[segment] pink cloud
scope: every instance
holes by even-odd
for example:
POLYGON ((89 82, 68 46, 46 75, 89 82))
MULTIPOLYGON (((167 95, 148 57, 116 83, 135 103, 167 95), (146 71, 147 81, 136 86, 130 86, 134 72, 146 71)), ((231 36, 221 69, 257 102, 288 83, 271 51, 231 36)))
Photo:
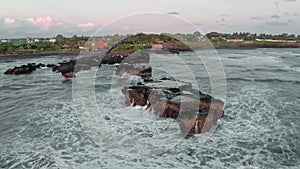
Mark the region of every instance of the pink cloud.
POLYGON ((15 19, 7 17, 5 19, 4 17, 4 22, 7 23, 14 23, 15 21, 15 19))
POLYGON ((60 22, 54 20, 49 16, 48 16, 44 18, 43 17, 33 18, 27 18, 26 20, 36 25, 46 28, 51 28, 49 27, 64 25, 62 24, 64 23, 60 22))
POLYGON ((77 25, 79 27, 92 27, 96 26, 94 23, 90 22, 86 23, 82 23, 77 25))

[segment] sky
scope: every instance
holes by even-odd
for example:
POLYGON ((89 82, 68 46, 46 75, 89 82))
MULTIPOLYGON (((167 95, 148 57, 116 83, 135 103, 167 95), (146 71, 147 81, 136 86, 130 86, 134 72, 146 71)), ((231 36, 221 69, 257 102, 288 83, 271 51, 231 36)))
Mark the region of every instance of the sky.
POLYGON ((96 34, 122 34, 138 32, 187 32, 196 30, 205 33, 215 31, 226 33, 237 32, 269 33, 276 34, 286 33, 300 35, 300 0, 147 0, 52 0, 1 0, 0 7, 0 38, 39 37, 53 37, 59 34, 69 37, 75 35, 85 35, 90 36, 96 34))

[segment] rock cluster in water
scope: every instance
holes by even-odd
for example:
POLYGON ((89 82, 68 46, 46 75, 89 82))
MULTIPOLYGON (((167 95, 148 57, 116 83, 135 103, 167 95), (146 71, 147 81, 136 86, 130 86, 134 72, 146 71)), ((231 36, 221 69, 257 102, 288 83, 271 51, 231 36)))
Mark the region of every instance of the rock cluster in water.
POLYGON ((116 75, 121 76, 125 74, 139 76, 145 80, 134 85, 124 87, 122 91, 125 97, 125 101, 127 105, 136 106, 145 106, 149 109, 153 110, 159 117, 171 118, 175 119, 179 122, 180 128, 183 133, 194 134, 206 132, 216 125, 218 119, 222 118, 224 113, 223 109, 224 103, 220 100, 216 99, 209 95, 205 94, 198 90, 193 88, 190 83, 183 82, 166 78, 156 80, 152 78, 152 68, 148 65, 150 57, 148 53, 141 51, 128 55, 105 55, 102 59, 99 57, 83 57, 75 60, 71 60, 59 63, 58 65, 52 64, 47 65, 40 63, 39 64, 31 63, 5 71, 5 74, 29 74, 39 68, 44 67, 52 68, 53 72, 61 73, 66 78, 73 78, 77 72, 90 69, 94 66, 98 66, 102 64, 117 64, 116 69, 116 75))
POLYGON ((99 60, 95 59, 95 57, 87 57, 85 58, 81 58, 67 61, 58 63, 57 65, 55 64, 47 64, 47 65, 40 63, 39 64, 33 63, 28 63, 27 65, 23 65, 19 67, 10 68, 5 71, 4 74, 18 75, 21 74, 29 74, 38 69, 42 67, 46 67, 51 68, 53 72, 61 73, 65 78, 71 78, 75 77, 77 72, 85 70, 89 70, 92 66, 99 66, 100 63, 99 60))
POLYGON ((5 74, 17 75, 22 74, 29 74, 38 69, 42 67, 45 67, 45 64, 39 63, 40 64, 33 63, 29 63, 26 65, 20 65, 22 66, 7 69, 4 73, 5 74))
POLYGON ((127 105, 137 106, 147 106, 147 108, 153 110, 159 117, 163 117, 176 119, 179 123, 181 131, 184 133, 201 133, 206 132, 216 125, 218 119, 222 118, 224 113, 223 109, 224 103, 220 100, 216 99, 209 95, 205 94, 198 90, 193 88, 191 84, 189 83, 164 78, 159 80, 148 79, 144 79, 144 83, 137 83, 136 85, 126 86, 122 91, 125 96, 126 100, 125 101, 127 105))

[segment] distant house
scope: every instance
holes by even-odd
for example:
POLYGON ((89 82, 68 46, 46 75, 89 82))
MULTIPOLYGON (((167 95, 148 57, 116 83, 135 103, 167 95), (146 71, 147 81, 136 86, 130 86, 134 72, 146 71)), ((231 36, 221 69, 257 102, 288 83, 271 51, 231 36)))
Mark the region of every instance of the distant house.
POLYGON ((51 39, 48 38, 44 40, 47 42, 55 43, 56 41, 56 39, 54 38, 49 38, 51 39))
POLYGON ((7 39, 1 39, 1 43, 8 43, 10 41, 7 39))
POLYGON ((95 50, 99 48, 103 48, 107 46, 107 44, 105 43, 101 40, 96 44, 91 47, 95 50))
POLYGON ((245 40, 241 39, 226 39, 226 42, 243 42, 245 40))
POLYGON ((155 44, 164 44, 164 41, 160 39, 156 39, 155 42, 155 44))
POLYGON ((31 38, 28 38, 26 39, 27 43, 33 43, 35 41, 31 38))
POLYGON ((153 44, 152 47, 152 49, 156 50, 159 49, 163 49, 163 44, 153 44))
POLYGON ((65 44, 61 46, 61 49, 66 50, 70 49, 70 45, 66 44, 65 44))
POLYGON ((225 39, 222 33, 212 33, 208 35, 208 39, 209 38, 213 40, 222 40, 220 39, 224 40, 225 40, 225 39))
POLYGON ((279 40, 265 39, 256 39, 254 40, 258 41, 262 42, 260 41, 269 42, 285 42, 285 40, 279 40))
POLYGON ((158 49, 162 49, 163 48, 163 44, 166 43, 164 41, 160 39, 156 39, 154 42, 153 46, 152 44, 152 49, 157 50, 158 49))

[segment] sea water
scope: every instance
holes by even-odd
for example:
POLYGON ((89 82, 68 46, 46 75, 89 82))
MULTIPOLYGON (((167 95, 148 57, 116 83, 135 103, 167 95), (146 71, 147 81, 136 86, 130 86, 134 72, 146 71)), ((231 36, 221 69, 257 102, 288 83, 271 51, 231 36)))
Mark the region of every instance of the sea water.
MULTIPOLYGON (((160 118, 143 107, 131 107, 126 105, 121 90, 123 86, 139 79, 128 75, 121 77, 114 76, 115 66, 104 65, 98 69, 94 68, 88 71, 78 73, 78 79, 68 83, 64 83, 64 78, 46 67, 26 75, 3 75, 6 69, 31 62, 48 64, 70 59, 70 57, 54 55, 46 57, 25 59, 16 59, 16 62, 0 62, 0 138, 0 168, 181 168, 300 168, 300 49, 272 49, 230 50, 216 50, 224 67, 226 80, 225 115, 216 128, 205 140, 198 135, 166 143, 165 137, 151 141, 151 139, 160 134, 180 135, 177 120, 160 118), (83 102, 90 104, 89 112, 95 115, 85 119, 85 127, 75 104, 77 100, 74 89, 74 84, 78 84, 79 78, 94 79, 93 83, 84 83, 86 88, 93 89, 91 94, 85 93, 83 102), (158 145, 165 148, 163 152, 152 154, 142 153, 158 145), (92 137, 96 135, 100 136, 98 140, 92 137), (92 109, 94 103, 98 109, 92 109), (98 118, 102 123, 96 124, 98 118), (135 151, 130 151, 133 146, 135 151), (88 131, 86 127, 93 129, 88 131)), ((153 70, 156 77, 173 76, 170 71, 180 80, 189 81, 189 76, 181 68, 181 61, 172 62, 173 55, 151 54, 153 70), (170 58, 168 62, 160 62, 160 58, 170 58)), ((189 67, 196 80, 196 84, 202 92, 211 94, 210 79, 203 64, 193 59, 191 52, 183 52, 176 56, 184 61, 185 66, 189 67)))

